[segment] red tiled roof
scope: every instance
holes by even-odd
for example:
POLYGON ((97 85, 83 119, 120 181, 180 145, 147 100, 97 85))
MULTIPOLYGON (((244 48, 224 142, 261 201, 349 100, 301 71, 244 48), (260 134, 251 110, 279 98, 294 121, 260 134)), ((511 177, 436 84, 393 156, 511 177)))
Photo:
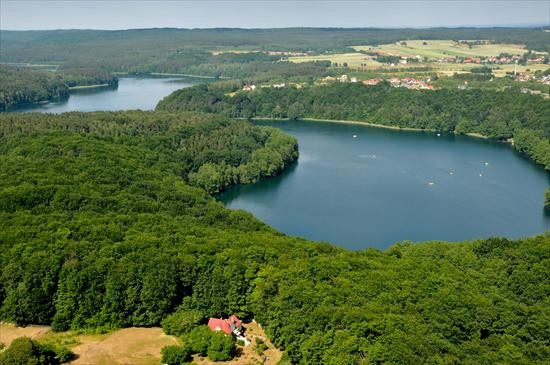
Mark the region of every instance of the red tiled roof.
POLYGON ((222 319, 214 318, 210 318, 208 322, 208 324, 209 328, 213 331, 218 331, 220 330, 227 334, 231 334, 232 333, 230 325, 228 321, 222 319))
POLYGON ((233 323, 236 327, 241 327, 241 322, 238 318, 237 316, 233 315, 232 314, 229 318, 229 323, 233 323))

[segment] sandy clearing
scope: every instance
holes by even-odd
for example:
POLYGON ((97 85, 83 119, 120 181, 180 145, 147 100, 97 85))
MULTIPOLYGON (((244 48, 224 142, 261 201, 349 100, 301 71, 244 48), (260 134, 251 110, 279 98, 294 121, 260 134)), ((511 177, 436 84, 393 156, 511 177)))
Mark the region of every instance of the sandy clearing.
POLYGON ((80 357, 71 364, 79 365, 98 364, 129 364, 136 365, 159 364, 161 359, 161 349, 165 346, 179 344, 175 337, 166 335, 161 328, 139 328, 133 327, 119 330, 98 341, 93 338, 85 338, 88 336, 82 336, 82 343, 71 349, 80 357))
POLYGON ((35 339, 40 337, 51 331, 49 326, 30 325, 25 327, 19 327, 9 323, 0 322, 0 340, 4 345, 9 346, 14 339, 25 336, 35 339))

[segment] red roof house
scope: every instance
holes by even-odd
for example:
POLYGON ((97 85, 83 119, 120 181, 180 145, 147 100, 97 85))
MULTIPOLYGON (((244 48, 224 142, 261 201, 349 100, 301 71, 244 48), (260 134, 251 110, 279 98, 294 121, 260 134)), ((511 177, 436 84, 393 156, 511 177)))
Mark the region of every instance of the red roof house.
POLYGON ((227 334, 235 333, 236 335, 240 334, 242 324, 241 320, 239 320, 237 316, 233 315, 227 319, 217 318, 210 318, 208 322, 208 327, 213 331, 222 331, 227 334))

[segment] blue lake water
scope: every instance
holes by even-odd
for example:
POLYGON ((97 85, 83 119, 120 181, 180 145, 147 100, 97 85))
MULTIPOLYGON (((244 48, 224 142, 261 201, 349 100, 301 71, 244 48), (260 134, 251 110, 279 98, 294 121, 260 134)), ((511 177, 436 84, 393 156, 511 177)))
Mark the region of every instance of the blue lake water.
POLYGON ((58 102, 50 102, 42 104, 38 104, 26 105, 15 110, 19 112, 40 112, 59 113, 71 111, 82 111, 86 112, 95 111, 110 111, 136 109, 147 110, 152 110, 161 99, 178 89, 189 87, 197 83, 197 79, 181 78, 120 78, 118 88, 114 89, 105 88, 97 89, 84 89, 72 91, 70 97, 66 100, 58 102))
POLYGON ((544 193, 549 183, 549 175, 541 168, 517 153, 509 145, 465 136, 438 136, 432 133, 407 132, 352 125, 304 121, 286 122, 258 122, 277 127, 296 137, 299 141, 300 155, 298 162, 282 175, 256 184, 234 187, 216 197, 229 208, 246 210, 284 233, 300 236, 319 241, 327 241, 351 249, 371 247, 385 248, 397 241, 406 240, 418 241, 435 240, 458 241, 493 236, 515 238, 537 234, 550 229, 550 218, 544 211, 544 193))

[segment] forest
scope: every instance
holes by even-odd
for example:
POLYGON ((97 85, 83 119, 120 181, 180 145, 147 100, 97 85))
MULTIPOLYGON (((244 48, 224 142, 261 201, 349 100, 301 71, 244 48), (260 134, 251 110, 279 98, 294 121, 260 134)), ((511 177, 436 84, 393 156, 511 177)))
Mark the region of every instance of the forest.
POLYGON ((79 86, 104 85, 111 87, 118 87, 118 78, 112 74, 99 69, 91 68, 65 68, 58 71, 38 70, 27 67, 20 67, 4 65, 0 65, 0 112, 16 107, 23 104, 49 101, 64 100, 69 98, 70 88, 79 86))
POLYGON ((511 90, 502 91, 473 89, 469 90, 446 89, 431 91, 416 91, 391 87, 386 83, 368 87, 360 84, 346 83, 298 88, 262 88, 253 92, 238 92, 234 95, 228 92, 234 90, 216 87, 216 84, 200 85, 174 92, 159 103, 156 110, 177 111, 183 110, 220 113, 231 117, 248 119, 257 117, 294 119, 307 118, 360 121, 388 126, 414 128, 450 133, 476 133, 501 141, 513 140, 514 147, 550 171, 550 101, 541 97, 515 92, 511 90))
MULTIPOLYGON (((289 362, 305 364, 459 363, 468 364, 544 364, 550 356, 550 234, 517 240, 490 238, 461 243, 430 242, 417 244, 401 241, 385 251, 374 249, 352 251, 281 234, 242 210, 227 210, 205 190, 195 176, 209 164, 237 168, 240 183, 244 176, 267 176, 296 158, 295 140, 273 131, 208 113, 147 111, 50 114, 0 114, 0 319, 21 324, 52 324, 54 331, 163 325, 168 332, 178 332, 177 324, 184 320, 199 326, 209 317, 235 314, 246 320, 256 319, 289 362)), ((223 354, 228 345, 215 338, 205 350, 198 330, 191 336, 182 335, 188 349, 223 354)), ((27 340, 17 345, 47 357, 50 352, 27 340)), ((165 349, 165 355, 189 355, 177 349, 165 349)))
POLYGON ((0 112, 21 104, 69 98, 69 89, 60 76, 46 72, 34 71, 24 68, 18 68, 2 65, 0 65, 0 112))
POLYGON ((16 31, 0 30, 0 59, 4 62, 25 62, 45 64, 60 64, 66 67, 99 67, 111 72, 148 73, 152 72, 175 73, 198 73, 202 75, 236 77, 258 75, 266 69, 253 70, 261 64, 273 65, 276 57, 254 55, 252 63, 239 54, 214 56, 211 51, 218 49, 225 51, 292 51, 322 53, 351 51, 350 46, 359 45, 377 45, 411 39, 483 39, 497 42, 525 44, 531 50, 548 51, 548 36, 539 28, 441 28, 419 29, 317 28, 255 29, 140 29, 116 31, 90 30, 16 31), (236 71, 240 63, 244 70, 236 71))

